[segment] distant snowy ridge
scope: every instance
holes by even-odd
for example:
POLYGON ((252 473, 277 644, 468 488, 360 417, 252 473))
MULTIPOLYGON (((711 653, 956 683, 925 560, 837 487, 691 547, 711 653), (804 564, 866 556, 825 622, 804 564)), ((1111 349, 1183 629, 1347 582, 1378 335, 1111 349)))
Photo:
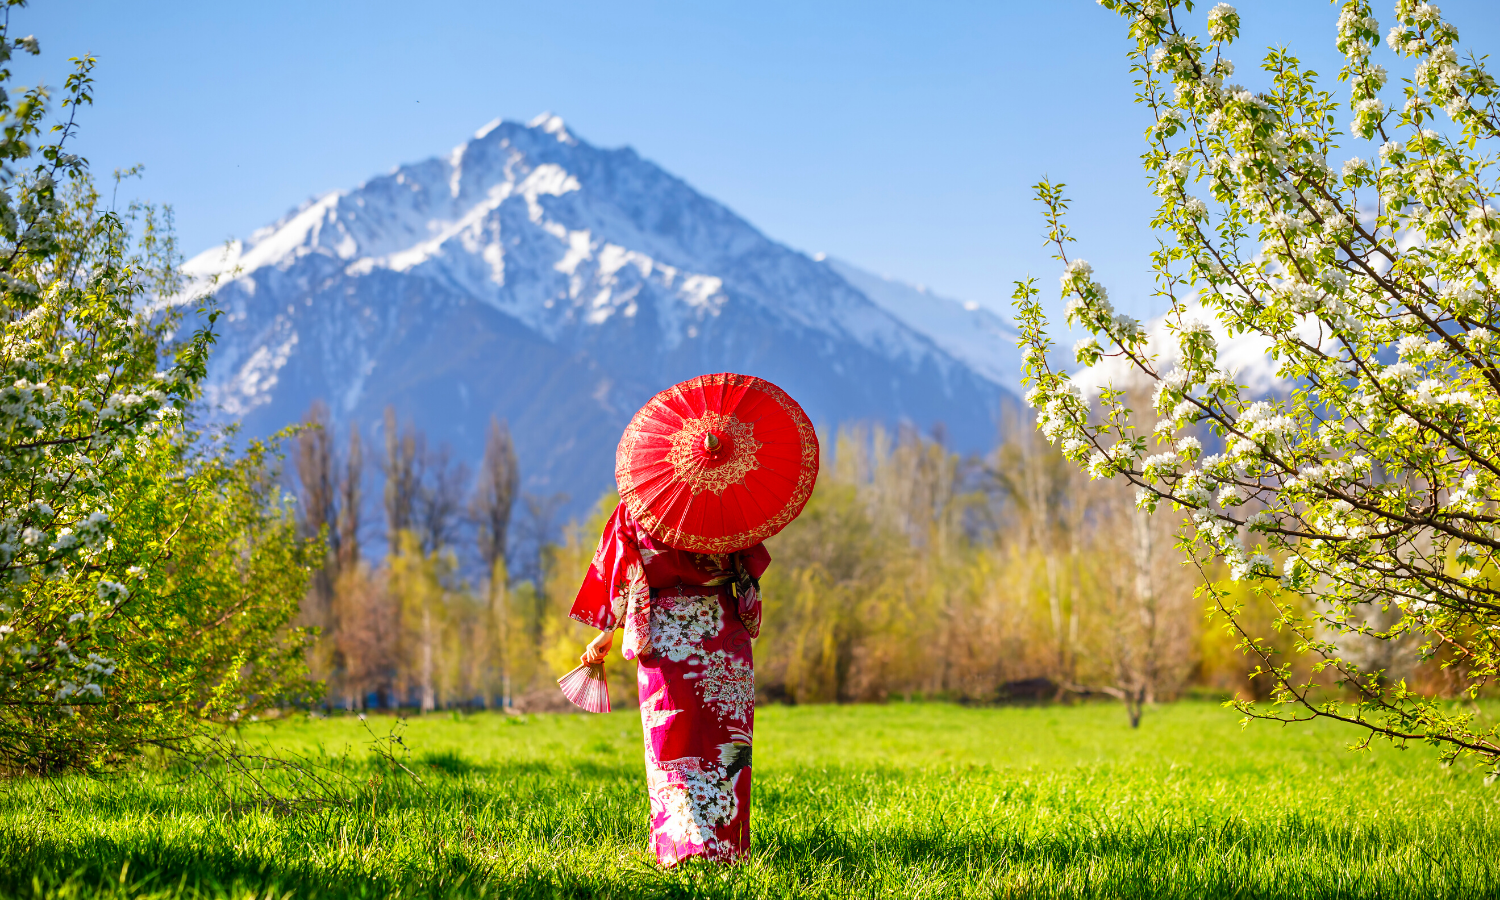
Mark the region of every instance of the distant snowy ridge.
POLYGON ((577 499, 597 496, 611 477, 613 445, 629 416, 655 392, 692 375, 725 370, 761 375, 789 390, 822 426, 860 418, 910 422, 926 429, 940 422, 958 449, 977 451, 993 445, 1003 393, 1016 387, 1019 363, 998 319, 841 263, 819 261, 772 241, 728 209, 627 148, 599 149, 573 135, 558 116, 544 115, 529 123, 493 122, 447 154, 397 168, 351 189, 327 193, 241 241, 198 254, 185 268, 199 286, 217 277, 221 337, 211 361, 206 397, 221 415, 242 420, 247 434, 265 434, 299 418, 314 398, 328 401, 336 418, 375 428, 387 403, 465 458, 476 458, 489 416, 509 420, 532 488, 565 489, 577 499))
POLYGON ((1020 336, 1016 328, 997 315, 973 302, 966 303, 933 294, 924 287, 911 285, 887 276, 878 276, 839 259, 819 256, 820 260, 883 309, 916 331, 927 336, 943 349, 982 375, 1016 395, 1021 394, 1022 358, 1017 342, 1020 336))

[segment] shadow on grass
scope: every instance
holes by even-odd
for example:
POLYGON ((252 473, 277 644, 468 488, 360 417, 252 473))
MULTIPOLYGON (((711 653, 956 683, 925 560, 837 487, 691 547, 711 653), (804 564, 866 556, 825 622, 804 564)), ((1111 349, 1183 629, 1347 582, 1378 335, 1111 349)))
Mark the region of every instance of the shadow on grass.
MULTIPOLYGON (((634 786, 642 777, 641 764, 582 760, 564 765, 538 760, 479 762, 453 751, 420 754, 405 763, 420 781, 376 758, 347 763, 322 773, 333 787, 336 800, 315 809, 334 810, 347 807, 367 810, 418 809, 436 801, 500 798, 510 801, 549 803, 560 795, 622 781, 634 786)), ((59 792, 42 779, 13 781, 10 786, 19 790, 0 792, 0 811, 33 812, 38 806, 101 818, 122 815, 176 816, 187 812, 231 817, 268 810, 267 804, 256 804, 254 792, 234 791, 234 802, 230 802, 227 782, 219 782, 222 773, 211 770, 196 772, 191 782, 170 769, 149 773, 129 773, 70 785, 59 792)), ((262 788, 287 798, 322 790, 291 778, 258 772, 262 788)))
POLYGON ((833 870, 855 884, 880 871, 950 875, 971 880, 976 896, 982 883, 1007 883, 1003 896, 1061 896, 1165 898, 1225 897, 1248 898, 1340 898, 1348 899, 1500 897, 1500 870, 1494 862, 1496 845, 1487 833, 1453 847, 1434 846, 1413 828, 1378 836, 1368 827, 1333 826, 1299 816, 1274 825, 1255 826, 1233 820, 1197 825, 1111 829, 1100 826, 1039 830, 1030 835, 1010 829, 987 832, 945 833, 929 829, 858 831, 825 823, 798 830, 763 826, 757 836, 758 850, 777 867, 792 871, 833 870))
POLYGON ((760 831, 750 863, 726 871, 703 865, 669 872, 647 863, 642 853, 605 853, 613 863, 596 869, 544 853, 513 862, 482 841, 433 846, 430 865, 408 871, 371 872, 351 865, 322 870, 231 849, 181 845, 154 838, 122 842, 103 836, 66 837, 0 831, 0 897, 54 898, 97 897, 131 900, 214 897, 425 898, 713 898, 900 895, 911 883, 941 884, 943 896, 1331 898, 1337 900, 1388 898, 1466 898, 1500 896, 1500 882, 1482 846, 1470 846, 1465 855, 1431 855, 1431 848, 1403 855, 1368 846, 1369 834, 1303 822, 1291 831, 1175 828, 1087 835, 990 833, 951 835, 910 831, 847 831, 824 825, 798 831, 773 825, 760 831))
POLYGON ((443 750, 445 751, 426 752, 417 757, 416 761, 418 770, 430 769, 449 776, 458 776, 493 770, 494 766, 477 762, 465 756, 461 752, 454 750, 443 750))
POLYGON ((107 900, 198 900, 202 898, 328 898, 332 900, 363 898, 433 898, 437 900, 467 900, 471 898, 576 898, 685 897, 691 894, 671 889, 654 891, 637 880, 548 871, 534 864, 503 872, 477 863, 462 854, 448 853, 436 858, 432 870, 401 877, 350 871, 308 871, 237 853, 134 842, 128 847, 106 838, 60 843, 0 833, 0 897, 57 900, 86 897, 107 900))

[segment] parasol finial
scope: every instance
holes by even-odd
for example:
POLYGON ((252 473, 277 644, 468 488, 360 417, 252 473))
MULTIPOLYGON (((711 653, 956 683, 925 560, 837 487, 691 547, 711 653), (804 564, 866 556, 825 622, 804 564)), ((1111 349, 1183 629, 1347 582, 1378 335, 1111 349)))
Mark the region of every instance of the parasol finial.
POLYGON ((710 432, 704 436, 704 445, 706 450, 711 453, 717 452, 721 446, 721 442, 717 435, 710 432))

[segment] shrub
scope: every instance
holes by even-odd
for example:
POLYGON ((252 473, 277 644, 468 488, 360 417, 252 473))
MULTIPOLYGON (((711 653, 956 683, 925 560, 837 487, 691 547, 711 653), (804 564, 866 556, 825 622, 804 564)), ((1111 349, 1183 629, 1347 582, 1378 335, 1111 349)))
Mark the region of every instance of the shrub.
MULTIPOLYGON (((0 772, 102 767, 148 745, 171 745, 190 737, 201 723, 249 715, 300 684, 302 634, 286 627, 303 592, 312 555, 311 542, 301 543, 272 479, 269 449, 254 443, 242 457, 194 430, 186 417, 205 372, 213 316, 184 343, 170 342, 179 318, 167 302, 181 290, 169 213, 135 206, 124 215, 102 208, 84 161, 66 150, 78 109, 92 102, 91 59, 81 59, 66 83, 60 109, 70 117, 42 142, 46 94, 37 88, 12 99, 0 90, 0 429, 0 772)), ((34 38, 12 38, 8 18, 0 31, 0 65, 17 52, 38 52, 34 38)), ((9 69, 0 68, 0 88, 10 81, 9 69)))

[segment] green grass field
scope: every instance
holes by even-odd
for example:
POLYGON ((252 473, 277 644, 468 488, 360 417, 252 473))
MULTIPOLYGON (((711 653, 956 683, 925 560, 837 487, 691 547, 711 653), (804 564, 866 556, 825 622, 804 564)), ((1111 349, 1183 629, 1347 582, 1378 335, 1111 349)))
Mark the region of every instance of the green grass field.
MULTIPOLYGON (((1149 711, 1141 731, 1132 732, 1115 706, 978 709, 935 704, 839 707, 769 707, 757 711, 753 858, 741 867, 660 870, 645 851, 645 810, 639 722, 634 714, 506 717, 441 715, 412 720, 405 736, 425 788, 372 756, 365 729, 356 719, 290 720, 251 726, 244 737, 303 753, 325 754, 353 778, 346 804, 292 814, 230 808, 210 778, 158 770, 102 781, 74 778, 9 782, 0 795, 0 894, 7 896, 439 897, 1167 897, 1470 898, 1500 895, 1500 784, 1490 788, 1471 769, 1438 767, 1427 749, 1347 752, 1353 733, 1333 727, 1239 726, 1236 714, 1211 704, 1185 703, 1149 711)), ((369 724, 383 734, 393 720, 373 716, 369 724)))

